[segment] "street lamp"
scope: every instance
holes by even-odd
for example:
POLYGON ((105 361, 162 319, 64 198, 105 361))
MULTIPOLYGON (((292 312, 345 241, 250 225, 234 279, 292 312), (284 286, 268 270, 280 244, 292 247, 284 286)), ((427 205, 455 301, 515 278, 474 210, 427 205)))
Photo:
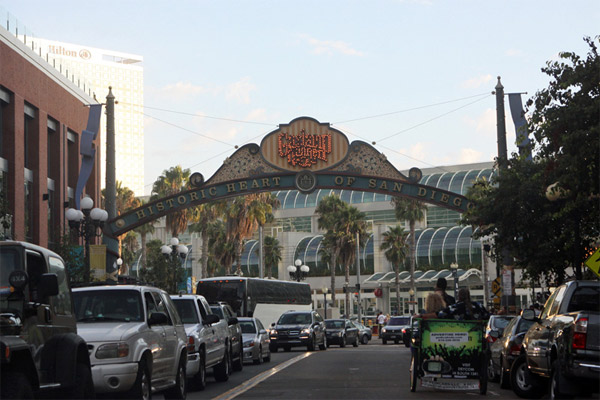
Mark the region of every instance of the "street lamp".
POLYGON ((327 297, 328 289, 325 285, 322 289, 323 294, 324 298, 324 311, 325 317, 323 318, 327 319, 328 318, 327 313, 327 297))
POLYGON ((410 302, 412 306, 412 314, 415 314, 415 306, 414 297, 413 297, 415 293, 413 289, 412 288, 408 291, 410 298, 410 302))
POLYGON ((452 272, 454 283, 454 296, 457 302, 458 284, 458 264, 455 262, 454 262, 450 264, 450 267, 452 272))
POLYGON ((90 256, 89 251, 90 241, 95 237, 100 237, 102 234, 102 229, 106 220, 108 219, 108 211, 98 208, 93 208, 94 203, 91 198, 87 196, 81 199, 80 206, 81 210, 70 208, 66 211, 65 216, 73 233, 77 234, 77 236, 83 238, 85 249, 85 257, 84 274, 83 278, 85 283, 89 282, 90 278, 90 256))
POLYGON ((302 260, 298 259, 296 259, 294 264, 287 267, 290 277, 292 280, 296 280, 298 282, 305 279, 307 276, 310 269, 307 265, 303 265, 302 260))
POLYGON ((161 252, 166 259, 172 264, 171 266, 173 269, 173 284, 172 293, 177 293, 177 274, 180 263, 184 260, 188 252, 187 246, 179 244, 179 239, 175 237, 170 239, 170 245, 163 245, 161 248, 161 252))

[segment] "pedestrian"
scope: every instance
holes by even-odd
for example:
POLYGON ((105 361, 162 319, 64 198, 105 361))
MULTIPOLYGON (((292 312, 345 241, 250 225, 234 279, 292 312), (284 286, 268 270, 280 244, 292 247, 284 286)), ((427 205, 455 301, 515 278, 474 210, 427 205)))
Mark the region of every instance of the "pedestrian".
POLYGON ((379 312, 378 316, 377 317, 378 330, 378 334, 381 334, 381 330, 383 327, 385 323, 385 317, 382 312, 379 312))
POLYGON ((447 283, 446 279, 442 277, 439 277, 436 283, 435 290, 442 298, 447 306, 448 306, 455 303, 455 301, 454 297, 446 293, 447 283))
POLYGON ((458 292, 458 301, 454 304, 450 305, 438 312, 437 317, 443 319, 468 320, 487 320, 489 317, 489 313, 482 305, 475 301, 471 301, 469 288, 461 288, 458 292))

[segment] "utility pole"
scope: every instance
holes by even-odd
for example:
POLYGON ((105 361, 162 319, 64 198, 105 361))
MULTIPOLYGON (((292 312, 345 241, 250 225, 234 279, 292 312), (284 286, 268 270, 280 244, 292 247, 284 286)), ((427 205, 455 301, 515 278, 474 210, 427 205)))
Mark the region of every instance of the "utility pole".
POLYGON ((360 234, 358 231, 356 234, 356 258, 357 280, 357 284, 356 286, 358 295, 357 296, 357 300, 358 322, 362 324, 361 305, 361 290, 360 279, 361 281, 360 274, 360 241, 359 243, 360 234))
MULTIPOLYGON (((108 219, 111 220, 117 217, 116 202, 116 182, 115 143, 115 116, 114 112, 115 98, 112 92, 112 87, 109 86, 109 92, 106 98, 106 167, 105 188, 106 192, 105 203, 105 208, 108 213, 108 219)), ((120 255, 118 242, 115 238, 104 235, 103 241, 107 248, 107 272, 112 273, 115 266, 116 268, 116 262, 120 255)))

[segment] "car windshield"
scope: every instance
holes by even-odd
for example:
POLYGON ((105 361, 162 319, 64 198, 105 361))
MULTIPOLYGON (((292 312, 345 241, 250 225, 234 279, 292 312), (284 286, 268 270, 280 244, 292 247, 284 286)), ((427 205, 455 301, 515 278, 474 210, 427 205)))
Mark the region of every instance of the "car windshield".
POLYGON ((345 324, 343 320, 328 320, 330 321, 325 321, 326 328, 329 329, 343 329, 345 325, 345 324))
POLYGON ((79 322, 116 321, 129 322, 140 322, 144 321, 144 315, 142 309, 140 292, 132 290, 87 290, 73 292, 74 307, 77 320, 79 322))
POLYGON ((8 295, 11 293, 10 288, 9 281, 8 281, 10 273, 17 269, 21 264, 20 259, 20 254, 14 249, 4 247, 0 249, 0 264, 1 268, 0 275, 0 294, 4 295, 8 295))
POLYGON ((600 312, 600 302, 597 300, 600 296, 600 288, 596 287, 586 286, 581 286, 576 289, 566 312, 589 311, 600 312))
POLYGON ((492 323, 491 322, 492 328, 492 329, 496 329, 503 330, 514 317, 494 317, 492 323))
POLYGON ((172 299, 177 310, 184 324, 195 324, 199 323, 199 319, 195 307, 194 300, 190 299, 179 299, 176 298, 172 299))
POLYGON ((241 327, 242 333, 248 333, 252 334, 257 332, 254 323, 251 321, 239 321, 239 323, 241 327))
POLYGON ((309 314, 285 314, 280 317, 278 324, 282 325, 305 324, 310 324, 311 320, 311 318, 309 314))
POLYGON ((387 325, 409 325, 410 323, 410 317, 393 317, 389 320, 387 325))

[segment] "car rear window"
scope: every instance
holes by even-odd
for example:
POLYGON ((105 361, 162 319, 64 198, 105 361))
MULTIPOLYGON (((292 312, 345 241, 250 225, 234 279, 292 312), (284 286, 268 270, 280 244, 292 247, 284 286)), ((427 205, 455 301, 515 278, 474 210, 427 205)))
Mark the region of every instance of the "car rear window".
POLYGON ((575 291, 573 295, 570 303, 568 307, 567 312, 587 311, 591 311, 600 312, 600 303, 598 300, 600 297, 600 287, 594 286, 579 286, 575 291))
POLYGON ((497 329, 504 329, 514 317, 494 317, 492 323, 492 328, 497 329))
POLYGON ((199 323, 199 319, 195 308, 194 299, 172 299, 176 309, 184 324, 195 324, 199 323))
POLYGON ((251 321, 239 321, 240 326, 242 331, 242 333, 257 333, 256 328, 253 322, 251 321))
POLYGON ((336 320, 338 321, 325 321, 326 328, 331 329, 340 329, 344 328, 345 324, 344 321, 340 320, 336 320))
POLYGON ((533 325, 534 321, 532 321, 521 319, 519 324, 517 328, 517 332, 515 333, 522 333, 528 331, 531 326, 533 325))

